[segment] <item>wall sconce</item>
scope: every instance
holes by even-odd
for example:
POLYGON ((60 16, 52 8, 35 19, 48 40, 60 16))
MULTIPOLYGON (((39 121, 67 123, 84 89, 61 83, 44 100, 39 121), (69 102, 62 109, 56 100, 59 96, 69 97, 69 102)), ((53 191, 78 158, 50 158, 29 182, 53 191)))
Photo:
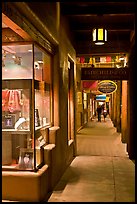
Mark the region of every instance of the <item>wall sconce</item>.
POLYGON ((94 41, 96 45, 103 45, 107 40, 107 30, 103 28, 96 28, 92 30, 94 31, 92 33, 93 39, 93 43, 94 41))

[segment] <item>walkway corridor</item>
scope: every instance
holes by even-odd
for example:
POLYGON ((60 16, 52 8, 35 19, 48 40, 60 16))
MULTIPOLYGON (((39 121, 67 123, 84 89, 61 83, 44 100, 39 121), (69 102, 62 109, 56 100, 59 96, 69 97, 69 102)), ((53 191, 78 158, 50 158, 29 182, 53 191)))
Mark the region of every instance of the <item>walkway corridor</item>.
POLYGON ((102 118, 102 122, 97 122, 97 118, 87 124, 85 128, 81 129, 77 135, 77 157, 73 160, 71 164, 67 169, 48 200, 48 202, 135 202, 135 164, 128 157, 126 150, 126 145, 121 143, 121 137, 120 133, 117 133, 115 128, 112 123, 109 117, 107 117, 105 123, 102 118))

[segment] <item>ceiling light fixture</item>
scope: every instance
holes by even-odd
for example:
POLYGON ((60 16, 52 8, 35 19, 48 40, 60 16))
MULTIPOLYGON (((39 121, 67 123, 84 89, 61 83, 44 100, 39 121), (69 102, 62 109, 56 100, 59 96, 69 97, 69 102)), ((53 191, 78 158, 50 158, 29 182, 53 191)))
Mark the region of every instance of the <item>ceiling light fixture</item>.
POLYGON ((94 31, 92 33, 93 39, 93 43, 94 41, 96 45, 103 45, 107 40, 107 30, 103 28, 96 28, 92 30, 94 31))

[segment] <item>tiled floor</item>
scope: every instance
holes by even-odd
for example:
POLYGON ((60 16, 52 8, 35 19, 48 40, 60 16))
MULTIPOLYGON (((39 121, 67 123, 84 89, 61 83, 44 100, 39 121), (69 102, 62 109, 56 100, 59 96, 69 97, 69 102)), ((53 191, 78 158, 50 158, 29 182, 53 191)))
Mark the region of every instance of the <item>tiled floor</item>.
POLYGON ((100 124, 96 119, 88 123, 88 125, 80 131, 77 135, 77 157, 73 160, 71 164, 67 169, 48 200, 48 202, 135 202, 135 164, 128 157, 126 150, 126 145, 121 142, 121 135, 117 132, 110 119, 106 117, 106 122, 102 121, 100 124))

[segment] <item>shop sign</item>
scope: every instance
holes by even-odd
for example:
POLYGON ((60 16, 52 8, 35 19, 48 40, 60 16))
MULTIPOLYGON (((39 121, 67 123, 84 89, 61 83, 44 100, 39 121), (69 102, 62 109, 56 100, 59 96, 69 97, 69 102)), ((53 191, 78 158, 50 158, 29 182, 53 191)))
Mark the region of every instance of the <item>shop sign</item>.
POLYGON ((100 94, 102 95, 96 95, 96 100, 101 100, 105 101, 106 99, 106 95, 104 94, 100 94))
POLYGON ((129 76, 129 69, 124 67, 122 68, 117 69, 119 68, 90 68, 86 67, 88 68, 81 68, 81 80, 128 80, 129 76))
POLYGON ((102 80, 104 81, 100 81, 98 84, 98 91, 104 94, 104 93, 107 94, 111 94, 117 90, 117 84, 114 82, 110 80, 102 80))

